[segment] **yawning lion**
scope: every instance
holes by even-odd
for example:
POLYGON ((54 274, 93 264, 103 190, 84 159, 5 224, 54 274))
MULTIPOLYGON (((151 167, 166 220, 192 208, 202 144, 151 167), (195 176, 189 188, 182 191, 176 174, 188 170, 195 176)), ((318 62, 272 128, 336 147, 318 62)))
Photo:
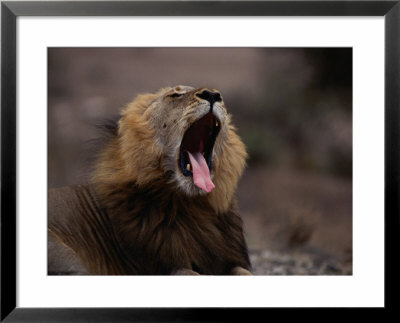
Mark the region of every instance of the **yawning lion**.
POLYGON ((179 86, 172 88, 164 88, 153 94, 140 95, 122 111, 120 119, 104 148, 99 154, 92 177, 88 184, 49 190, 49 273, 64 273, 73 272, 108 275, 128 274, 151 275, 180 274, 250 274, 250 264, 235 195, 236 185, 245 165, 246 151, 232 124, 221 94, 215 89, 179 86))

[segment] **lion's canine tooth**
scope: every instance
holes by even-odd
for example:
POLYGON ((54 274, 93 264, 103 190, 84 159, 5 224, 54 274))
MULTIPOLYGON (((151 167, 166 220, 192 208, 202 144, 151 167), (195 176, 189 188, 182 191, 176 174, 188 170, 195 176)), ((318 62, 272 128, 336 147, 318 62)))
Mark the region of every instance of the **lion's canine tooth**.
POLYGON ((189 163, 186 165, 186 168, 189 172, 191 169, 191 167, 189 163))
POLYGON ((219 125, 218 121, 217 120, 215 125, 216 125, 217 128, 219 125))

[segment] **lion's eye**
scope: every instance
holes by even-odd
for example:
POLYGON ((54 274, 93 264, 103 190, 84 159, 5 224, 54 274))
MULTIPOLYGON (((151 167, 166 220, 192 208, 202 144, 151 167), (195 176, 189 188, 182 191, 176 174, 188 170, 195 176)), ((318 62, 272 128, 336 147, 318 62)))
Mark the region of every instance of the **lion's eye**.
POLYGON ((183 93, 176 93, 176 92, 172 94, 171 93, 170 97, 175 98, 183 96, 183 93))

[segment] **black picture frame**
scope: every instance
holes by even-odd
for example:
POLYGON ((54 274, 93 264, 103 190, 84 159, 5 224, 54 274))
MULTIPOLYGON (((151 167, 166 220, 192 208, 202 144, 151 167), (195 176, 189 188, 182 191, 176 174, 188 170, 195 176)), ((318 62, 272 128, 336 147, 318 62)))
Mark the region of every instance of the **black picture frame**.
MULTIPOLYGON (((400 87, 400 0, 392 1, 187 1, 99 1, 65 2, 49 1, 43 2, 5 1, 1 3, 1 317, 1 321, 10 322, 84 322, 88 321, 111 322, 150 321, 244 321, 255 320, 263 309, 189 308, 22 308, 16 307, 16 164, 17 160, 16 151, 16 53, 16 19, 20 16, 382 16, 385 20, 385 308, 367 312, 372 319, 374 313, 382 319, 382 314, 396 309, 399 283, 396 261, 399 254, 399 236, 400 230, 399 207, 399 131, 400 87)), ((283 313, 282 309, 269 309, 283 313)))

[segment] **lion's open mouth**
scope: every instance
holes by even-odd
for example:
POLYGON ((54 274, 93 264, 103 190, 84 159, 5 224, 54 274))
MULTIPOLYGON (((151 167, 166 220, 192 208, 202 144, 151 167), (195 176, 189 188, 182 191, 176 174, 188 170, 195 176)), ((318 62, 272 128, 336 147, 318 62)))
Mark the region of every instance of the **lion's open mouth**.
POLYGON ((215 141, 220 129, 220 121, 211 113, 207 113, 207 114, 192 124, 186 132, 183 137, 180 149, 179 161, 179 165, 184 176, 193 176, 193 181, 195 185, 206 192, 210 192, 214 187, 210 175, 212 167, 212 153, 215 141))

